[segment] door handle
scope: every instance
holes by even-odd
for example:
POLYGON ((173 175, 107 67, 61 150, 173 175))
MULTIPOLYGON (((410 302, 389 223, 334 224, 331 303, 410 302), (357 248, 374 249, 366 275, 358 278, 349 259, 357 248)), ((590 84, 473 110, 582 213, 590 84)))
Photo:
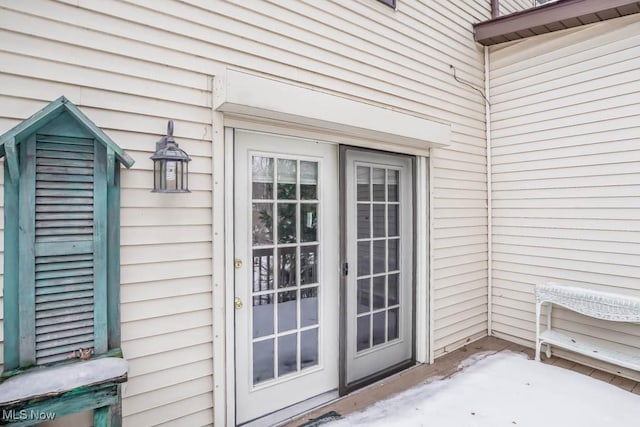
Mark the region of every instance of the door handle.
POLYGON ((241 309, 243 307, 243 303, 241 299, 239 297, 235 297, 234 302, 235 309, 241 309))

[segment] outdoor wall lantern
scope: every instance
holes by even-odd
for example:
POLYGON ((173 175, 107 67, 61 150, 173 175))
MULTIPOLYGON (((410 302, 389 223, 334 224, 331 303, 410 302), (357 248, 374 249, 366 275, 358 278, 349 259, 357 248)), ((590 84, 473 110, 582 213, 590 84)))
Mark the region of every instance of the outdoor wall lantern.
POLYGON ((186 193, 190 192, 188 188, 188 164, 191 160, 188 154, 183 150, 179 148, 173 137, 173 133, 174 125, 173 120, 169 120, 167 128, 167 135, 156 142, 156 149, 155 153, 151 158, 154 162, 154 188, 151 192, 166 193, 186 193))

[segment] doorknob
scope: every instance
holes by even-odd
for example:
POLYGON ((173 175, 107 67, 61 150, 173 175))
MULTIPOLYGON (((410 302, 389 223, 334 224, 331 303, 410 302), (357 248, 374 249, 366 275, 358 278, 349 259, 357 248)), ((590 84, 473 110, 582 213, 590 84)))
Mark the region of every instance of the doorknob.
POLYGON ((243 307, 243 303, 241 299, 239 297, 235 297, 234 302, 235 309, 241 309, 243 307))

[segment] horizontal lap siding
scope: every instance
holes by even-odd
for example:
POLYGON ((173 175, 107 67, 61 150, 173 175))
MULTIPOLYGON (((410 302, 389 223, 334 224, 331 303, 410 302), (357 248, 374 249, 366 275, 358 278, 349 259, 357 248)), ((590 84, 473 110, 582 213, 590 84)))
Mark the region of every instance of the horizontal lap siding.
POLYGON ((514 13, 529 9, 535 7, 536 0, 499 0, 499 6, 500 16, 508 15, 514 13))
POLYGON ((451 146, 432 151, 434 201, 435 351, 438 356, 486 333, 486 189, 484 103, 478 92, 454 80, 449 65, 455 65, 459 77, 481 88, 484 82, 482 49, 473 42, 472 24, 489 18, 489 1, 402 0, 395 11, 373 0, 349 1, 171 1, 139 0, 99 2, 34 0, 30 2, 4 2, 0 11, 0 64, 0 132, 11 127, 63 93, 74 102, 136 160, 133 170, 123 172, 121 224, 123 350, 131 363, 129 383, 125 386, 123 408, 126 424, 177 422, 205 424, 211 420, 211 233, 211 77, 231 66, 271 75, 355 99, 452 124, 451 146), (191 195, 151 195, 152 163, 148 158, 169 117, 175 119, 177 142, 194 158, 190 166, 191 195), (157 378, 171 379, 161 385, 157 378))
MULTIPOLYGON (((493 326, 497 335, 532 345, 535 338, 534 285, 547 280, 632 295, 640 296, 640 151, 638 146, 640 131, 640 112, 637 101, 640 77, 640 19, 636 15, 557 34, 529 39, 498 50, 491 55, 493 207, 493 326)), ((559 328, 591 336, 640 352, 640 328, 627 324, 613 324, 558 310, 554 321, 559 328)))

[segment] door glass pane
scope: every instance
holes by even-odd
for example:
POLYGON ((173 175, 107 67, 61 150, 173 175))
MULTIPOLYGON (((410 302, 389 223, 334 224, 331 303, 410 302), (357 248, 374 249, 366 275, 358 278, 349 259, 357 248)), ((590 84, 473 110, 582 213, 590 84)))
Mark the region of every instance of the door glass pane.
POLYGON ((296 247, 278 248, 278 264, 279 268, 278 273, 278 287, 280 288, 296 286, 296 247))
POLYGON ((312 287, 310 288, 301 289, 300 293, 301 303, 300 309, 301 327, 305 327, 318 324, 318 287, 312 287))
POLYGON ((264 381, 269 380, 274 378, 274 340, 272 339, 256 342, 253 345, 253 384, 257 384, 264 381))
POLYGON ((273 199, 273 159, 259 156, 253 156, 252 161, 252 199, 273 199))
POLYGON ((373 278, 373 309, 375 310, 380 309, 385 307, 385 302, 386 298, 385 291, 385 276, 379 276, 373 278))
POLYGON ((392 306, 399 303, 399 274, 390 274, 388 277, 388 306, 392 306))
POLYGON ((301 332, 301 369, 304 369, 308 367, 314 366, 318 364, 318 328, 313 329, 301 332))
POLYGON ((385 218, 385 204, 373 204, 373 237, 386 237, 385 218))
POLYGON ((357 201, 367 201, 371 200, 370 195, 370 168, 366 167, 358 166, 357 169, 357 201))
POLYGON ((373 242, 373 270, 374 274, 381 273, 386 271, 385 254, 386 240, 377 240, 373 242))
POLYGON ((387 170, 387 176, 388 180, 387 184, 388 190, 388 201, 398 202, 399 198, 399 171, 393 170, 387 170))
POLYGON ((278 203, 278 239, 279 243, 291 243, 296 242, 296 210, 297 204, 293 203, 278 203))
POLYGON ((358 242, 358 252, 357 256, 358 264, 358 276, 361 276, 370 274, 370 241, 364 242, 358 242))
POLYGON ((357 313, 359 314, 370 311, 370 278, 360 279, 357 282, 357 313))
POLYGON ((253 296, 253 337, 257 338, 273 334, 274 328, 274 307, 273 294, 269 294, 265 295, 253 296))
POLYGON ((399 335, 398 330, 399 332, 398 315, 399 309, 395 308, 388 311, 388 341, 398 338, 399 335))
POLYGON ((301 206, 301 223, 300 227, 301 231, 301 242, 313 242, 317 240, 317 204, 313 203, 302 203, 301 206))
POLYGON ((385 169, 373 168, 372 172, 373 196, 373 201, 385 201, 385 169))
POLYGON ((357 238, 370 238, 370 204, 359 203, 357 206, 357 238))
POLYGON ((273 288, 273 248, 267 248, 265 249, 253 249, 253 291, 256 292, 274 289, 273 288))
POLYGON ((301 246, 300 252, 301 285, 313 284, 318 282, 318 267, 319 263, 318 256, 318 245, 311 246, 301 246))
POLYGON ((389 271, 393 271, 398 270, 398 249, 399 239, 389 239, 388 242, 388 267, 389 271))
POLYGON ((295 160, 289 160, 279 159, 277 163, 278 171, 277 175, 278 191, 278 199, 296 199, 297 163, 295 160))
POLYGON ((254 245, 258 245, 273 244, 273 203, 253 203, 252 208, 252 234, 253 238, 252 240, 254 245))
POLYGON ((357 318, 357 351, 368 349, 370 346, 370 315, 365 315, 357 318))
POLYGON ((278 376, 286 375, 286 374, 297 371, 297 333, 287 335, 278 337, 278 376))
POLYGON ((385 317, 386 311, 378 312, 373 314, 373 346, 384 343, 385 341, 385 317))
POLYGON ((305 200, 314 200, 318 199, 317 191, 318 187, 317 185, 318 179, 318 162, 300 161, 300 199, 305 200))
POLYGON ((278 332, 285 332, 297 328, 297 292, 295 291, 278 292, 278 332))
POLYGON ((394 205, 389 204, 388 207, 388 236, 399 236, 399 227, 398 220, 399 222, 398 214, 399 206, 394 204, 394 205))

